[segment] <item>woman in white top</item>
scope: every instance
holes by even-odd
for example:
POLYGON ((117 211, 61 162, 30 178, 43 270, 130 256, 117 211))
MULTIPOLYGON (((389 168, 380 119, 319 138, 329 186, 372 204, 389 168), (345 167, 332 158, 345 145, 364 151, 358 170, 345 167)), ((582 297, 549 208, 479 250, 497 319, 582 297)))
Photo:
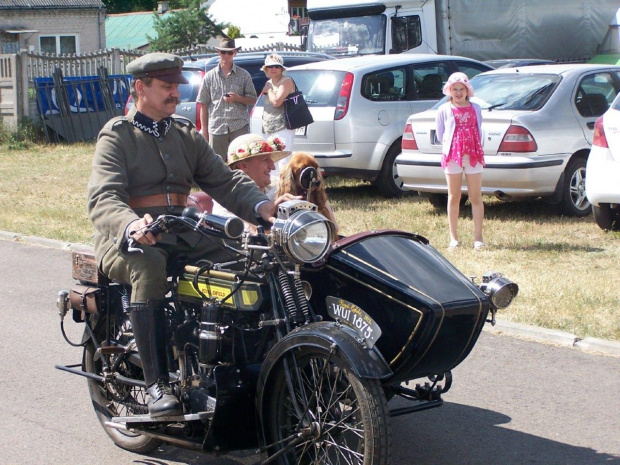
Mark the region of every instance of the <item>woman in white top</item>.
MULTIPOLYGON (((263 133, 266 139, 276 137, 283 141, 287 149, 291 150, 293 146, 294 136, 294 129, 286 129, 286 121, 284 113, 284 101, 288 95, 294 91, 295 87, 293 80, 289 77, 284 75, 285 68, 282 57, 276 54, 272 54, 266 57, 264 66, 261 68, 265 73, 269 79, 265 84, 262 92, 265 96, 264 109, 262 118, 263 126, 263 133)), ((274 177, 278 177, 280 168, 288 162, 288 157, 276 163, 276 168, 273 174, 274 177)))

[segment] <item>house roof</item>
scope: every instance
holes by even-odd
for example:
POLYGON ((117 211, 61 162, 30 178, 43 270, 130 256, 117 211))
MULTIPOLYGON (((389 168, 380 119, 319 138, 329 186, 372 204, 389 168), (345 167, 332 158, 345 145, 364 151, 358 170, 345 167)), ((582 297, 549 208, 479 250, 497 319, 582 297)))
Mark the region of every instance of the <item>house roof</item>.
POLYGON ((149 43, 147 35, 156 36, 153 26, 153 11, 148 12, 141 12, 107 15, 105 22, 106 40, 106 44, 107 48, 116 48, 128 50, 137 49, 146 45, 149 43))
POLYGON ((105 6, 101 0, 0 0, 0 10, 20 10, 25 9, 29 10, 46 9, 101 9, 105 8, 105 6))

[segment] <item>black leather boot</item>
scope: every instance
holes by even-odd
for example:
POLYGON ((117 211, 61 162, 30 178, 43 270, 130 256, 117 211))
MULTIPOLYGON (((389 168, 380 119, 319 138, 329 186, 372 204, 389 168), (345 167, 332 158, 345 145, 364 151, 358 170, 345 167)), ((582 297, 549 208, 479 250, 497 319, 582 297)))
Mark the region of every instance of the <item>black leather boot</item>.
POLYGON ((146 386, 149 397, 148 404, 149 414, 153 417, 178 415, 182 414, 182 407, 180 402, 173 394, 169 385, 169 377, 167 365, 164 301, 149 301, 145 303, 135 303, 130 306, 130 318, 137 348, 141 359, 146 386))

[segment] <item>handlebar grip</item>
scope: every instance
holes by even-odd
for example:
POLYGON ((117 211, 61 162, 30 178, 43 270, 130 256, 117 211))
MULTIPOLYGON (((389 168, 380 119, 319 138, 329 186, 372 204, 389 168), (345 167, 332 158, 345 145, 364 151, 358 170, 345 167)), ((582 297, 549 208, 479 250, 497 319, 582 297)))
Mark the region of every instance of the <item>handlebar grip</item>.
POLYGON ((149 228, 148 227, 148 232, 149 232, 154 236, 156 236, 162 233, 163 231, 162 226, 161 228, 160 224, 156 224, 149 228))

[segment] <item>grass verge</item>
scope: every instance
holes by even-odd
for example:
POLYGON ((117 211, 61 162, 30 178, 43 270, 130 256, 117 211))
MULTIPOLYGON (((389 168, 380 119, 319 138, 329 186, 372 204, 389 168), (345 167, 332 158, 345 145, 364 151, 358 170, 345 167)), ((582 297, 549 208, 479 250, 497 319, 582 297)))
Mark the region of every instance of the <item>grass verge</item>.
MULTIPOLYGON (((467 276, 480 276, 489 270, 500 271, 520 285, 520 294, 512 306, 500 313, 500 317, 512 321, 566 331, 581 337, 594 337, 620 341, 620 279, 617 272, 620 259, 620 233, 606 233, 599 229, 590 216, 579 219, 560 216, 556 207, 537 201, 518 203, 505 203, 485 197, 485 213, 484 234, 488 249, 478 252, 473 251, 473 226, 469 204, 462 209, 459 227, 462 248, 450 253, 445 251, 448 241, 446 211, 435 210, 426 199, 415 196, 398 199, 383 199, 373 186, 363 182, 334 178, 328 180, 328 191, 342 234, 349 235, 363 230, 385 228, 403 229, 424 235, 467 276)), ((10 149, 0 145, 0 230, 88 244, 92 243, 93 229, 86 215, 86 190, 94 148, 94 144, 36 145, 29 149, 10 149)))

